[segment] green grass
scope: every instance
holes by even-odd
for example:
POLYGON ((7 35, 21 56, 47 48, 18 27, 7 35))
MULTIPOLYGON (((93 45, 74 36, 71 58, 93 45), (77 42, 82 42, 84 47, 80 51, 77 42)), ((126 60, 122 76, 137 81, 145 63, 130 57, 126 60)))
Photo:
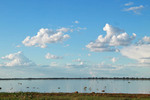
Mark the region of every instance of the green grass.
POLYGON ((41 93, 25 92, 27 93, 21 92, 17 92, 19 93, 0 93, 0 100, 150 100, 150 94, 108 94, 104 93, 106 94, 98 93, 41 93))

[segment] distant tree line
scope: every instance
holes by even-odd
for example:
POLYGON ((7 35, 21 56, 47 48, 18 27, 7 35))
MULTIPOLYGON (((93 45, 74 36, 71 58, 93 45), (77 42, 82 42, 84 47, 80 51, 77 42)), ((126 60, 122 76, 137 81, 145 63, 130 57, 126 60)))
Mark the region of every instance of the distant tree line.
POLYGON ((105 80, 103 79, 111 80, 109 79, 118 80, 150 80, 150 78, 145 78, 131 77, 94 77, 80 78, 69 78, 62 77, 58 78, 0 78, 0 80, 57 80, 62 79, 63 81, 63 79, 67 80, 68 78, 68 80, 72 79, 76 80, 74 79, 101 79, 105 80))

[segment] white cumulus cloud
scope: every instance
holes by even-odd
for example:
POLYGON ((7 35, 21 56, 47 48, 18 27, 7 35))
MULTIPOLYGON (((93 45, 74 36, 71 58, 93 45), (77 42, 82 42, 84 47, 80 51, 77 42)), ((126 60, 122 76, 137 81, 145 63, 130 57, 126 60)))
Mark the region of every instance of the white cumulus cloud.
POLYGON ((81 30, 86 30, 88 28, 84 27, 77 27, 75 30, 79 32, 81 30))
POLYGON ((57 67, 59 64, 56 62, 52 62, 51 61, 50 66, 55 67, 57 67))
POLYGON ((113 51, 117 51, 115 52, 120 51, 115 47, 118 46, 126 46, 130 44, 131 44, 132 40, 135 39, 136 35, 134 32, 132 36, 129 36, 127 33, 120 29, 116 27, 114 27, 108 24, 107 23, 103 29, 105 32, 106 30, 106 34, 104 38, 103 35, 99 35, 97 39, 96 38, 95 42, 91 42, 87 45, 85 46, 91 50, 89 51, 98 52, 113 51))
POLYGON ((114 65, 110 64, 100 63, 101 64, 97 64, 93 66, 93 70, 119 70, 123 67, 120 65, 114 65))
POLYGON ((127 6, 130 6, 134 4, 133 2, 129 2, 123 5, 127 6))
POLYGON ((76 20, 76 21, 73 22, 77 24, 80 22, 76 20))
POLYGON ((8 61, 9 62, 4 62, 4 63, 0 65, 3 66, 32 66, 36 64, 34 63, 26 57, 25 57, 21 51, 19 51, 19 52, 7 55, 3 57, 0 57, 3 59, 8 61))
POLYGON ((89 56, 91 56, 90 52, 88 55, 89 56))
POLYGON ((141 10, 145 7, 142 5, 138 6, 130 7, 123 10, 126 11, 132 11, 136 14, 140 14, 140 10, 141 10))
POLYGON ((79 65, 84 65, 85 63, 85 61, 84 61, 79 58, 72 61, 77 62, 79 62, 79 65))
POLYGON ((50 29, 44 28, 46 29, 42 28, 41 28, 37 34, 38 35, 36 35, 32 37, 28 36, 21 42, 26 46, 33 46, 37 47, 46 48, 47 46, 47 44, 61 42, 69 38, 71 37, 67 34, 63 34, 69 31, 73 31, 71 29, 67 28, 61 28, 56 30, 56 31, 50 29))
POLYGON ((73 64, 75 63, 68 63, 66 64, 66 68, 87 68, 89 66, 84 62, 87 62, 79 58, 72 61, 77 63, 73 64))
POLYGON ((49 53, 48 52, 45 56, 46 59, 62 59, 64 57, 54 55, 49 53))
POLYGON ((149 60, 150 56, 150 44, 144 44, 140 45, 132 45, 124 48, 120 50, 121 54, 124 56, 128 57, 128 58, 136 60, 140 63, 146 63, 150 64, 150 58, 149 60))
POLYGON ((150 44, 150 37, 146 36, 143 38, 143 40, 144 42, 150 44))
POLYGON ((19 47, 18 48, 22 46, 18 45, 15 47, 19 47))
POLYGON ((66 68, 86 68, 88 66, 82 62, 78 63, 80 64, 76 64, 68 63, 66 64, 66 68))
POLYGON ((110 60, 114 63, 117 61, 117 58, 114 57, 110 60))
POLYGON ((72 61, 76 62, 81 62, 83 61, 79 58, 72 61))
POLYGON ((67 44, 63 47, 67 47, 71 45, 67 44))

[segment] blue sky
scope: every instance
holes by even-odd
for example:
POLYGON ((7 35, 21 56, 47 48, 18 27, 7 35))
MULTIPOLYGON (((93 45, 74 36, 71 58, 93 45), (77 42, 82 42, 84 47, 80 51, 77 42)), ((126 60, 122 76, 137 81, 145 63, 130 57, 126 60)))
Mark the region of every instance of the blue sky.
POLYGON ((0 35, 1 33, 0 40, 1 40, 0 45, 0 58, 0 77, 150 77, 150 72, 149 74, 150 66, 150 29, 149 31, 150 23, 150 1, 146 0, 85 0, 21 0, 23 1, 15 0, 12 1, 8 0, 0 0, 0 28, 1 26, 0 35))

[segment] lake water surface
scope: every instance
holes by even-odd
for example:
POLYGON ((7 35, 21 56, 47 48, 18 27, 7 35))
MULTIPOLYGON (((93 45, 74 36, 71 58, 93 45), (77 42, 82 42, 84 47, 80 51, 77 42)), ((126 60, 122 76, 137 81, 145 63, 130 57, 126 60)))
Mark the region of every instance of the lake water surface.
POLYGON ((149 94, 150 92, 150 80, 99 80, 101 79, 95 80, 63 80, 59 79, 61 80, 0 80, 0 87, 3 89, 0 89, 0 92, 21 92, 19 91, 26 92, 33 92, 50 93, 55 93, 64 92, 71 93, 77 91, 83 93, 92 93, 90 92, 102 93, 102 91, 106 93, 138 93, 149 94))

